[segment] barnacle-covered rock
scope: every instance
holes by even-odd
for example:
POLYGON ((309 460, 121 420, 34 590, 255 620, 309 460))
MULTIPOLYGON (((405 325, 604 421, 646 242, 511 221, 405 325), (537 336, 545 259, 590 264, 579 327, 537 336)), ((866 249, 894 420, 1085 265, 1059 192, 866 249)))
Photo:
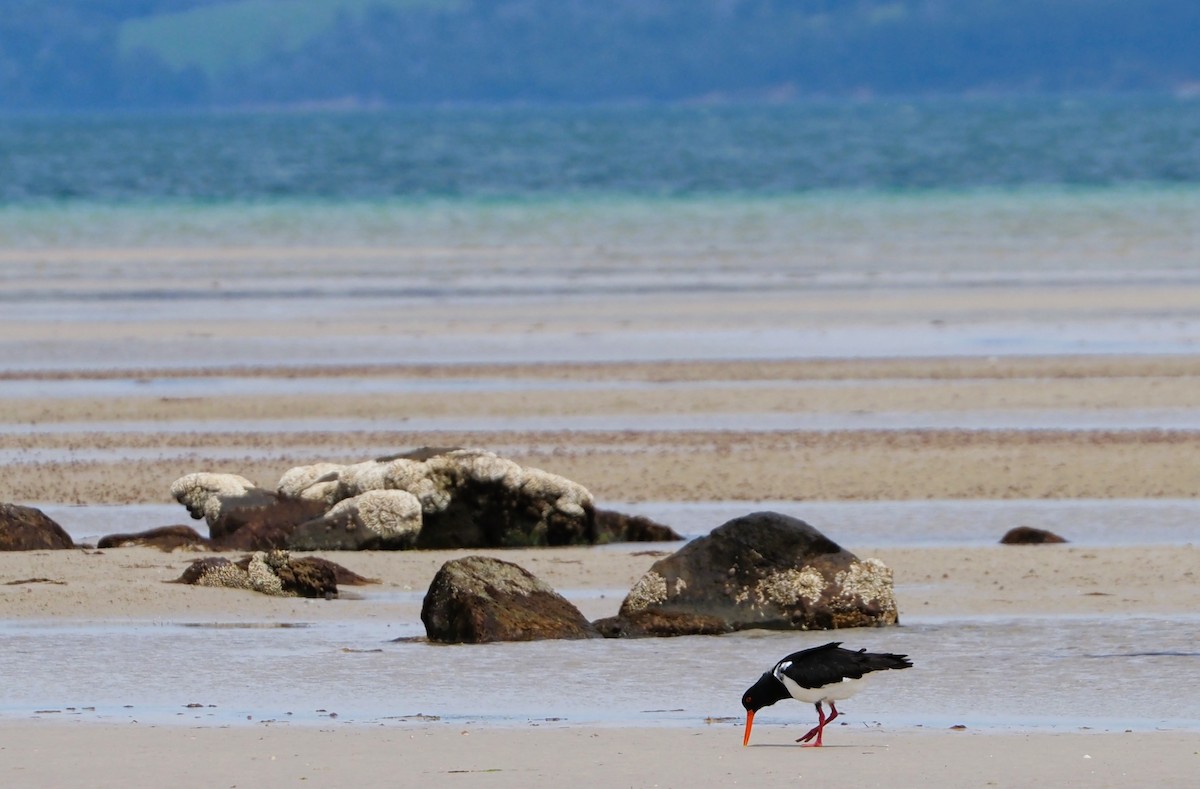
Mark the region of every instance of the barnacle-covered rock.
POLYGON ((338 573, 332 563, 307 557, 293 558, 287 551, 276 550, 272 551, 258 551, 236 562, 220 557, 210 557, 193 562, 176 582, 190 585, 243 589, 273 596, 321 598, 332 598, 337 596, 338 573))
POLYGON ((350 467, 350 473, 343 473, 343 488, 348 491, 370 486, 407 491, 421 503, 422 522, 415 548, 460 548, 587 544, 597 541, 592 496, 582 485, 557 475, 527 467, 483 449, 443 448, 424 448, 350 467))
POLYGON ((651 569, 635 584, 621 606, 618 616, 595 623, 607 635, 678 635, 733 631, 754 628, 804 630, 886 625, 898 622, 891 570, 877 559, 860 560, 805 522, 778 513, 761 512, 734 519, 652 565, 651 569))

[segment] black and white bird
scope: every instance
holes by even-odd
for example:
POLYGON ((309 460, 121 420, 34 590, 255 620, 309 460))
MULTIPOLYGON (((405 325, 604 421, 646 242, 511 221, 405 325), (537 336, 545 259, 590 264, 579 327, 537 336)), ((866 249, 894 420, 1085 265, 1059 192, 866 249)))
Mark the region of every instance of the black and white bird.
POLYGON ((796 741, 805 744, 815 736, 814 746, 822 746, 823 727, 839 715, 835 702, 849 698, 857 692, 865 682, 865 675, 873 671, 908 668, 912 666, 906 655, 886 653, 868 653, 864 648, 857 651, 841 648, 841 642, 831 642, 824 645, 793 653, 783 658, 743 694, 742 705, 748 711, 743 746, 748 745, 754 717, 757 711, 778 701, 789 698, 814 704, 818 714, 818 725, 796 741), (828 703, 831 714, 826 718, 822 703, 828 703))

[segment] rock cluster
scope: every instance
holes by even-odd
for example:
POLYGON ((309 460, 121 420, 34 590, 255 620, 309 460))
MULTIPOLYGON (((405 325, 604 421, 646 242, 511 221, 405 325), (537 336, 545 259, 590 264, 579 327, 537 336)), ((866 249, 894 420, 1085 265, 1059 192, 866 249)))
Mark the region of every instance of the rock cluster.
POLYGON ((456 643, 545 638, 630 637, 721 634, 750 628, 808 630, 897 624, 898 617, 890 569, 876 559, 858 559, 805 522, 776 513, 760 512, 730 521, 654 564, 629 592, 616 616, 588 625, 578 610, 521 568, 498 560, 473 557, 447 562, 435 578, 424 602, 422 617, 430 640, 456 643))
POLYGON ((195 518, 207 520, 213 546, 246 549, 335 550, 488 547, 588 544, 598 541, 592 495, 580 484, 543 470, 526 467, 481 449, 425 448, 411 452, 348 465, 324 463, 294 468, 283 474, 274 490, 262 489, 240 475, 200 472, 186 475, 172 484, 171 493, 195 518))

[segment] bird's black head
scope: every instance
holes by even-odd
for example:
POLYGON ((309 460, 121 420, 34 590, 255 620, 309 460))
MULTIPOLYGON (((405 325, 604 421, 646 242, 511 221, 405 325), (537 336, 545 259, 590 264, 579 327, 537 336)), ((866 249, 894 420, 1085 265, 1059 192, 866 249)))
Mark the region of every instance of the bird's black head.
POLYGON ((745 691, 742 700, 743 707, 748 711, 756 711, 762 708, 773 704, 790 696, 783 684, 770 672, 765 672, 755 684, 745 691))

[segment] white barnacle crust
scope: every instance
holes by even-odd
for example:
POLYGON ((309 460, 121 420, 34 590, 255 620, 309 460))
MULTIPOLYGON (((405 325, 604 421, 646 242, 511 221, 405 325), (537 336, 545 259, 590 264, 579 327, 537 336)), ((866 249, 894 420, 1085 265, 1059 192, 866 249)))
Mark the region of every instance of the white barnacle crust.
POLYGON ((642 576, 629 592, 622 607, 629 612, 635 612, 666 601, 668 597, 668 590, 666 578, 652 569, 642 576))
POLYGON ((196 580, 195 585, 199 586, 242 589, 250 589, 249 578, 245 570, 230 562, 227 562, 208 569, 196 580))
POLYGON ((295 467, 288 470, 281 476, 276 489, 280 496, 294 499, 329 500, 329 496, 337 487, 338 476, 345 467, 340 464, 324 462, 295 467))
POLYGON ((413 488, 428 478, 429 469, 424 462, 403 458, 397 458, 388 462, 384 471, 385 488, 404 490, 411 492, 413 488))
POLYGON ((411 493, 401 490, 369 490, 353 498, 343 500, 334 505, 324 517, 328 520, 349 519, 374 533, 385 537, 418 532, 422 524, 422 503, 411 493))
MULTIPOLYGON (((437 471, 444 467, 435 462, 432 467, 429 463, 400 458, 389 462, 385 471, 385 488, 409 492, 420 501, 423 511, 430 514, 440 512, 448 507, 451 499, 451 493, 448 489, 449 481, 448 475, 437 471)), ((437 457, 430 460, 436 461, 437 457)))
POLYGON ((343 498, 355 496, 372 489, 382 489, 387 487, 387 471, 389 463, 370 460, 343 467, 338 476, 343 498))
POLYGON ((811 605, 819 599, 827 585, 827 581, 821 573, 812 567, 806 566, 799 570, 791 569, 771 573, 758 581, 753 591, 753 596, 759 605, 773 604, 782 607, 794 606, 802 600, 811 605))
POLYGON ((435 513, 445 510, 449 505, 459 480, 459 467, 444 455, 438 455, 430 458, 421 464, 423 468, 425 476, 407 489, 419 498, 426 513, 435 513))
POLYGON ((530 467, 525 469, 520 486, 522 491, 536 498, 554 502, 554 508, 564 514, 578 517, 584 515, 585 507, 593 504, 592 494, 583 486, 569 479, 540 469, 530 467))
POLYGON ((425 513, 437 513, 446 510, 449 506, 453 495, 448 489, 439 486, 431 479, 426 479, 420 483, 414 493, 421 502, 425 513))
POLYGON ((183 476, 172 483, 170 490, 173 497, 187 508, 193 518, 205 518, 211 527, 220 518, 221 499, 240 496, 257 487, 253 482, 239 475, 227 473, 195 472, 183 476))
POLYGON ((894 611, 896 607, 892 570, 881 561, 875 558, 868 558, 864 560, 852 562, 848 568, 836 575, 835 582, 841 589, 839 597, 843 603, 854 605, 860 600, 864 603, 877 602, 884 611, 894 611))
POLYGON ((521 465, 506 458, 499 457, 497 453, 478 450, 460 450, 449 453, 462 467, 464 474, 479 482, 496 482, 503 483, 505 487, 514 488, 520 487, 524 479, 524 470, 521 465))
POLYGON ((303 500, 318 501, 331 505, 341 500, 341 485, 335 478, 334 480, 316 482, 303 490, 298 498, 303 500))
POLYGON ((498 456, 492 452, 480 449, 462 449, 449 452, 443 457, 464 476, 477 482, 498 482, 510 487, 517 487, 523 479, 524 471, 521 466, 513 461, 498 456))
POLYGON ((281 579, 273 569, 289 561, 289 554, 285 551, 275 551, 269 552, 260 551, 253 554, 245 570, 231 562, 226 562, 206 570, 196 582, 197 586, 243 589, 275 596, 294 596, 290 593, 283 590, 281 579))
POLYGON ((251 589, 265 594, 277 596, 289 596, 283 590, 281 578, 273 571, 273 566, 279 566, 281 562, 286 562, 288 557, 287 552, 275 551, 270 555, 263 551, 253 553, 247 569, 247 573, 251 589), (282 553, 282 559, 278 555, 282 553))

